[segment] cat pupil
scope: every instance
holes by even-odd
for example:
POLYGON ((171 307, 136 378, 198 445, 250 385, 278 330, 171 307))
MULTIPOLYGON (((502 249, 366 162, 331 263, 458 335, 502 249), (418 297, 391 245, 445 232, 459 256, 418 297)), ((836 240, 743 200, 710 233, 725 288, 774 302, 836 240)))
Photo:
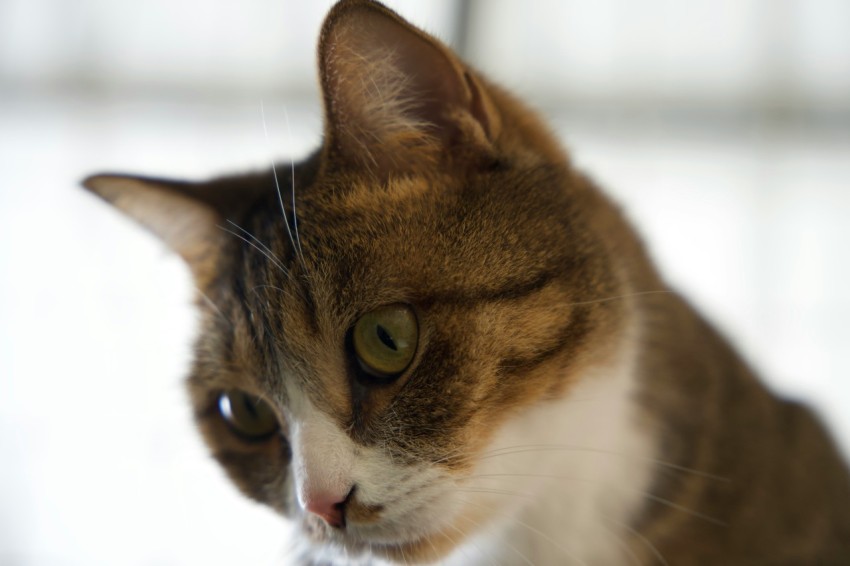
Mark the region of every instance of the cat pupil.
POLYGON ((258 416, 256 408, 254 404, 247 397, 243 397, 243 403, 244 407, 248 412, 251 416, 251 417, 256 419, 258 416))
POLYGON ((397 351, 398 349, 395 343, 390 335, 381 325, 377 325, 376 330, 378 336, 382 343, 394 351, 397 351))

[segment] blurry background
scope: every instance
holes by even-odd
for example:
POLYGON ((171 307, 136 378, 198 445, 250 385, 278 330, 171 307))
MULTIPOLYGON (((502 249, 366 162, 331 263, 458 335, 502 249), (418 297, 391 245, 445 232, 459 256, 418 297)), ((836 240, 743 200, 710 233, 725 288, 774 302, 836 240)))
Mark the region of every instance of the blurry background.
MULTIPOLYGON (((269 512, 240 498, 206 455, 192 428, 181 381, 187 367, 194 322, 188 273, 158 242, 76 187, 83 175, 104 169, 189 177, 268 166, 270 160, 302 156, 320 142, 321 116, 313 61, 318 28, 330 1, 257 0, 0 0, 0 565, 286 564, 286 526, 269 512)), ((669 279, 693 299, 736 343, 775 389, 815 404, 850 452, 850 221, 850 3, 845 0, 605 0, 470 1, 388 1, 404 15, 460 48, 471 62, 545 112, 580 164, 616 197, 638 225, 669 279)))

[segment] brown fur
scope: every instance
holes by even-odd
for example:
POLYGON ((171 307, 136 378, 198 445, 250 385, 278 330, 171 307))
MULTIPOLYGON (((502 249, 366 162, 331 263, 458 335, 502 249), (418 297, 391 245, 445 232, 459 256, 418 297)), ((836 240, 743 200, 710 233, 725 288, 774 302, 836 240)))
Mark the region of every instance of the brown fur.
MULTIPOLYGON (((319 49, 328 128, 322 149, 296 168, 294 186, 282 186, 286 218, 282 218, 272 172, 194 184, 112 176, 92 177, 84 183, 163 237, 190 263, 205 300, 198 302, 204 318, 189 383, 198 423, 216 458, 245 493, 287 514, 296 513, 286 429, 274 440, 250 444, 233 437, 216 409, 217 394, 234 387, 262 397, 284 417, 288 402, 282 380, 294 380, 321 412, 331 415, 360 447, 381 446, 399 461, 431 463, 461 475, 504 422, 545 399, 564 397, 584 374, 613 355, 631 318, 639 314, 644 323, 638 346, 643 417, 660 428, 661 459, 702 473, 656 472, 651 498, 632 525, 637 533, 628 544, 647 564, 655 559, 641 538, 650 538, 669 564, 834 564, 850 562, 850 486, 847 471, 821 427, 807 410, 770 395, 722 339, 660 280, 629 224, 591 182, 573 170, 559 145, 533 113, 457 59, 446 47, 382 6, 363 0, 343 0, 333 9, 324 26, 319 49), (420 325, 420 343, 410 370, 392 383, 376 385, 359 379, 346 336, 358 316, 379 306, 399 302, 413 305, 420 325), (172 235, 168 223, 145 211, 191 200, 199 210, 195 227, 172 235), (699 512, 700 518, 660 503, 664 500, 699 512), (299 245, 290 237, 297 213, 299 245), (391 36, 392 49, 376 41, 391 36)), ((432 559, 447 553, 459 541, 438 535, 382 553, 400 559, 432 559)), ((379 521, 384 508, 361 503, 354 492, 348 517, 366 523, 379 521)), ((464 532, 483 519, 473 508, 457 520, 464 532)), ((336 536, 315 520, 307 526, 317 539, 336 536)))

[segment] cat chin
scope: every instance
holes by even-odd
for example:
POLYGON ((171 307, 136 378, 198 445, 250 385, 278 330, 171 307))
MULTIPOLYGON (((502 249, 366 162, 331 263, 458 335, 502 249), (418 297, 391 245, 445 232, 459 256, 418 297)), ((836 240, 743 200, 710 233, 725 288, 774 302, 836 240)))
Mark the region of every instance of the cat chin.
POLYGON ((364 565, 374 566, 378 564, 417 563, 429 563, 440 559, 452 549, 448 549, 443 553, 438 554, 435 546, 429 547, 429 539, 421 539, 416 541, 394 544, 369 542, 349 535, 319 529, 315 531, 304 531, 310 538, 305 554, 315 562, 320 563, 327 561, 331 563, 343 563, 351 566, 364 565))
POLYGON ((449 556, 455 549, 456 544, 445 537, 425 537, 411 542, 396 544, 373 544, 361 541, 348 540, 344 542, 336 541, 314 542, 306 554, 315 562, 320 563, 327 561, 331 563, 343 563, 349 566, 389 566, 399 564, 430 564, 435 563, 449 556))
POLYGON ((413 538, 391 543, 392 537, 385 532, 378 536, 371 538, 358 531, 341 531, 330 527, 320 519, 308 514, 300 522, 301 532, 306 536, 298 538, 307 544, 306 554, 317 562, 344 563, 351 566, 365 565, 374 566, 385 564, 430 564, 444 559, 457 549, 460 542, 457 535, 453 537, 447 534, 453 527, 449 525, 433 533, 417 535, 413 538))

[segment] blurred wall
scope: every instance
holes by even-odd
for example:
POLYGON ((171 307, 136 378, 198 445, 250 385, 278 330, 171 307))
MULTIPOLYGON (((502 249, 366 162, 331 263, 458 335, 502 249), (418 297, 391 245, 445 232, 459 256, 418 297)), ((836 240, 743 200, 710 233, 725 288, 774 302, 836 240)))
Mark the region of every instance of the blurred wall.
MULTIPOLYGON (((387 2, 427 29, 458 44, 457 23, 466 23, 468 55, 477 65, 529 91, 539 100, 633 103, 637 101, 686 105, 800 105, 848 112, 850 101, 850 6, 845 0, 602 0, 468 1, 468 18, 458 21, 462 1, 423 0, 387 2)), ((145 2, 98 0, 4 0, 0 5, 0 78, 7 86, 201 91, 207 93, 310 90, 314 86, 313 45, 317 29, 331 1, 301 2, 281 0, 149 0, 145 2)))

